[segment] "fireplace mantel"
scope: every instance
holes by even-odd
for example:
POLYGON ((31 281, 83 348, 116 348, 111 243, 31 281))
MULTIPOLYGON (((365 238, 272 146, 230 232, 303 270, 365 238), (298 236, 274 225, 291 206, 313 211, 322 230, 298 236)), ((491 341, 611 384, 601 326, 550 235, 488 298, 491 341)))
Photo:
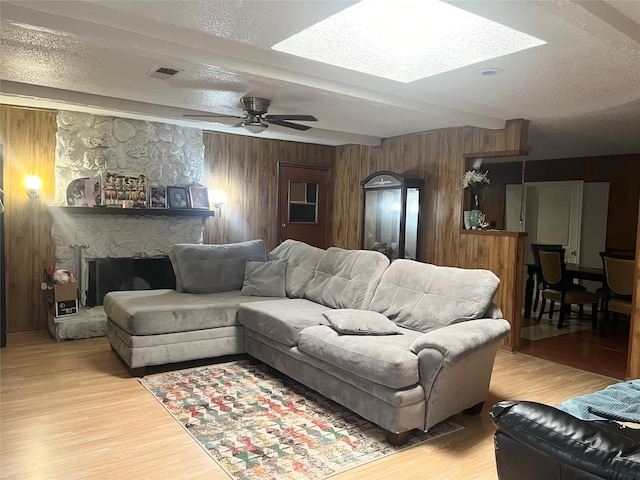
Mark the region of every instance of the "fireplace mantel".
POLYGON ((188 217, 199 216, 205 218, 215 216, 215 211, 202 209, 174 209, 170 208, 158 209, 146 208, 148 209, 136 209, 134 208, 128 209, 112 207, 85 207, 71 206, 49 205, 47 207, 50 213, 61 212, 72 215, 115 215, 138 216, 190 216, 188 217))

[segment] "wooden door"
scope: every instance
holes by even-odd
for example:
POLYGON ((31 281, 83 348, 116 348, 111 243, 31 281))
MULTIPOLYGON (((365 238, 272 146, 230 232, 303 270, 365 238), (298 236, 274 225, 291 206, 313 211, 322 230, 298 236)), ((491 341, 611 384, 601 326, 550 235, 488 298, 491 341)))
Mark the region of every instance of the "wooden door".
POLYGON ((328 167, 321 167, 279 163, 278 167, 279 181, 278 185, 279 199, 279 238, 281 242, 287 239, 299 240, 320 248, 327 248, 328 228, 329 184, 329 175, 330 171, 328 167))

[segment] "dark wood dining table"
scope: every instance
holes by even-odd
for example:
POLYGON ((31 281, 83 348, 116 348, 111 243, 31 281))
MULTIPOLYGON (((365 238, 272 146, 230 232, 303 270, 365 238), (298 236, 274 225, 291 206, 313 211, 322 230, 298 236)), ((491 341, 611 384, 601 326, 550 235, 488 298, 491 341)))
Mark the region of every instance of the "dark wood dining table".
MULTIPOLYGON (((566 263, 566 275, 571 279, 575 279, 588 280, 602 283, 604 285, 605 280, 604 269, 600 268, 576 264, 566 263)), ((541 272, 540 266, 535 264, 526 264, 527 270, 527 277, 525 287, 524 318, 530 318, 534 291, 534 275, 541 272)))

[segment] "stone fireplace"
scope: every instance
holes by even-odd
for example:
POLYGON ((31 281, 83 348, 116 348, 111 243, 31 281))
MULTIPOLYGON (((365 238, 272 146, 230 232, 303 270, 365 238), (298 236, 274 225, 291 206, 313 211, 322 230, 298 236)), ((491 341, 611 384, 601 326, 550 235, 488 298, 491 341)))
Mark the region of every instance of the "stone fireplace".
POLYGON ((99 258, 87 261, 86 307, 93 307, 102 305, 106 293, 119 290, 175 289, 176 283, 175 274, 168 256, 157 258, 99 258))
POLYGON ((93 178, 106 172, 145 175, 149 186, 185 186, 202 182, 204 147, 201 130, 172 125, 65 111, 60 111, 57 116, 56 151, 56 205, 49 208, 52 219, 52 234, 56 247, 56 269, 66 269, 73 272, 78 282, 81 310, 77 317, 50 319, 50 329, 56 338, 82 338, 99 334, 94 325, 87 332, 74 332, 72 337, 60 332, 66 322, 74 325, 73 330, 87 330, 76 326, 88 320, 95 323, 97 317, 104 322, 104 314, 97 313, 88 308, 102 303, 95 296, 104 296, 105 291, 95 294, 95 283, 99 282, 103 289, 108 282, 116 290, 128 285, 133 288, 150 288, 150 283, 137 271, 132 271, 129 279, 121 270, 136 260, 159 259, 167 264, 167 256, 172 245, 179 243, 203 243, 203 217, 199 215, 177 215, 173 212, 153 211, 146 209, 125 211, 118 207, 58 208, 66 205, 66 188, 72 180, 82 177, 93 178), (120 266, 105 267, 110 259, 120 259, 120 266), (93 274, 98 274, 99 266, 107 270, 100 278, 89 278, 93 274))
POLYGON ((56 246, 56 269, 66 269, 72 271, 76 277, 81 295, 80 304, 86 307, 87 301, 86 291, 89 284, 89 262, 93 262, 97 259, 138 259, 166 257, 172 245, 179 243, 202 243, 203 225, 201 217, 161 216, 136 216, 109 214, 71 214, 66 210, 50 209, 53 220, 52 233, 56 246))

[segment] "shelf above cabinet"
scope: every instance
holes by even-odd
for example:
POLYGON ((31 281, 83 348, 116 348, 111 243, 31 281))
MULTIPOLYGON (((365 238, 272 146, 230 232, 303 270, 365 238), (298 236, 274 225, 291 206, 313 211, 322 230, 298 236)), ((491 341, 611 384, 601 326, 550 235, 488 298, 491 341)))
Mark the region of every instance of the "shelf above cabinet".
POLYGON ((115 215, 138 216, 198 216, 204 219, 215 216, 215 210, 195 209, 177 209, 167 208, 163 209, 141 208, 132 208, 128 209, 113 207, 84 207, 68 206, 50 205, 46 207, 51 214, 63 213, 69 215, 115 215))

